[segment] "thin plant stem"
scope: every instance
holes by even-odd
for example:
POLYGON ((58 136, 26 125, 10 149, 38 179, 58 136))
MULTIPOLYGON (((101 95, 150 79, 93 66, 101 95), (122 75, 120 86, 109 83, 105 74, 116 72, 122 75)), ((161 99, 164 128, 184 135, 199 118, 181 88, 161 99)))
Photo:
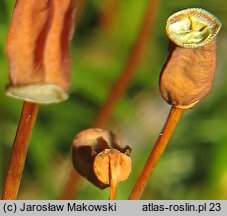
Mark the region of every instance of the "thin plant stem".
POLYGON ((99 20, 101 28, 105 30, 110 30, 115 23, 119 10, 120 5, 120 1, 118 0, 104 0, 102 4, 103 4, 102 7, 99 20))
MULTIPOLYGON (((141 27, 136 40, 132 49, 129 55, 125 65, 122 71, 117 79, 114 83, 110 92, 104 103, 100 109, 98 114, 93 123, 93 127, 104 127, 107 123, 114 108, 116 104, 125 92, 131 81, 139 64, 144 53, 148 42, 150 32, 153 27, 154 22, 156 13, 158 6, 159 0, 148 0, 148 4, 142 23, 141 27)), ((61 194, 60 199, 73 199, 73 195, 77 188, 76 184, 80 181, 77 178, 79 177, 78 173, 72 168, 68 178, 64 187, 62 195, 61 194), (71 190, 68 189, 71 188, 71 190), (69 191, 69 193, 66 192, 69 191)))
POLYGON ((115 181, 113 180, 111 172, 110 173, 110 195, 109 200, 114 200, 116 196, 117 189, 117 185, 115 181))
POLYGON ((114 83, 106 100, 102 106, 95 120, 93 125, 97 127, 101 127, 106 124, 115 105, 126 91, 141 61, 141 59, 144 54, 149 37, 149 34, 153 26, 159 0, 148 0, 148 4, 143 20, 141 27, 136 40, 129 55, 125 65, 122 71, 117 79, 114 83))
POLYGON ((114 172, 115 168, 114 166, 115 166, 114 160, 113 162, 110 156, 109 158, 109 177, 110 191, 110 195, 109 200, 114 200, 116 196, 118 182, 116 180, 116 176, 114 172))
POLYGON ((8 168, 7 173, 5 178, 5 182, 3 187, 2 198, 4 200, 13 200, 17 199, 19 189, 23 172, 28 148, 29 142, 34 125, 36 120, 38 108, 38 105, 32 103, 26 102, 24 102, 16 134, 12 149, 8 168))
POLYGON ((79 185, 81 178, 79 174, 76 170, 72 168, 70 172, 69 176, 64 187, 64 191, 63 192, 59 198, 61 200, 66 200, 73 199, 74 195, 78 185, 79 185))
POLYGON ((183 109, 172 107, 166 122, 151 152, 141 173, 135 184, 133 189, 128 199, 131 200, 136 200, 140 199, 141 196, 149 179, 149 178, 158 162, 168 143, 168 142, 172 135, 184 111, 183 109))
POLYGON ((111 182, 110 183, 110 195, 109 200, 115 200, 117 188, 117 185, 116 185, 111 182))

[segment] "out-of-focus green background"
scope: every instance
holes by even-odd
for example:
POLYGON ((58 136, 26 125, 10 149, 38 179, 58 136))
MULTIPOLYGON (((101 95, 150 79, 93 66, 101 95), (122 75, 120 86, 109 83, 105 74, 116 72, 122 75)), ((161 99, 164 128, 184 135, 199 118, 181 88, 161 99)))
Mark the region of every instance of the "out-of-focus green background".
MULTIPOLYGON (((119 185, 117 199, 127 199, 135 181, 164 123, 170 107, 161 99, 158 88, 158 83, 160 71, 167 57, 167 37, 165 33, 165 23, 167 18, 176 11, 190 7, 202 7, 214 14, 222 21, 222 28, 217 41, 217 52, 218 58, 216 74, 214 85, 210 94, 193 108, 185 113, 155 171, 150 179, 149 184, 142 198, 147 199, 227 199, 227 29, 227 9, 225 0, 161 0, 157 11, 154 26, 151 32, 144 56, 134 78, 125 94, 117 104, 106 127, 118 134, 125 145, 129 145, 132 149, 132 173, 127 181, 119 185)), ((65 102, 55 105, 41 106, 38 115, 38 119, 32 135, 24 174, 19 199, 58 199, 72 166, 71 159, 71 144, 74 136, 80 131, 90 127, 95 117, 108 94, 112 83, 117 78, 121 71, 137 35, 148 0, 127 0, 119 1, 119 5, 113 22, 107 30, 100 22, 100 16, 105 0, 87 0, 86 6, 83 11, 76 27, 74 38, 71 45, 72 61, 72 85, 70 89, 70 98, 65 102)), ((13 0, 0 0, 0 192, 2 188, 4 176, 22 105, 22 101, 6 97, 4 92, 8 81, 7 61, 4 50, 7 31, 14 2, 13 0)), ((109 189, 101 190, 86 181, 81 181, 77 195, 77 199, 108 199, 109 189)))

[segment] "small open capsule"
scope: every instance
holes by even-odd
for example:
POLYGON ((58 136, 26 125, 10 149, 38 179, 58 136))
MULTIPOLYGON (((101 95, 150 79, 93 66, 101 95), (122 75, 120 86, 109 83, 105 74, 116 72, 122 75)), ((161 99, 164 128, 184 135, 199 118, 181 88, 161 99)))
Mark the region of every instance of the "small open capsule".
POLYGON ((118 139, 116 135, 109 131, 95 128, 91 128, 83 131, 78 134, 73 141, 72 150, 72 158, 74 166, 78 172, 92 183, 98 187, 102 189, 110 186, 109 177, 110 179, 109 172, 110 167, 112 172, 111 174, 112 178, 119 182, 126 180, 131 170, 131 160, 129 156, 131 149, 127 146, 122 146, 118 139))

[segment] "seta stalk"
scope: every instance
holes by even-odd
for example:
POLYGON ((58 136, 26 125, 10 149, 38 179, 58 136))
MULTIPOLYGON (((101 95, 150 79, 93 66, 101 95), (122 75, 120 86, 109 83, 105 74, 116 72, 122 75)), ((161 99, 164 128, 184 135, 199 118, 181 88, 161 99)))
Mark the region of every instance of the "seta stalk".
POLYGON ((192 107, 208 94, 210 92, 213 82, 216 65, 216 37, 221 27, 221 22, 213 15, 203 9, 197 8, 189 8, 175 13, 168 18, 166 28, 166 32, 170 39, 170 51, 169 56, 161 73, 159 85, 161 95, 166 102, 172 105, 172 109, 161 133, 153 149, 150 154, 146 163, 128 199, 139 199, 153 171, 174 131, 174 130, 184 111, 192 107))
POLYGON ((36 118, 37 117, 38 105, 33 103, 28 102, 24 102, 16 134, 12 149, 8 168, 7 173, 5 178, 5 182, 3 188, 2 196, 2 200, 13 200, 17 199, 18 193, 24 168, 29 142, 31 136, 32 130, 35 124, 36 118))
MULTIPOLYGON (((149 38, 149 34, 153 26, 159 2, 159 0, 148 0, 148 4, 145 12, 140 30, 138 34, 132 50, 129 55, 125 65, 122 71, 117 79, 114 83, 107 98, 101 108, 94 121, 93 126, 94 127, 100 128, 104 127, 108 120, 116 104, 122 96, 127 89, 132 79, 144 53, 146 48, 147 43, 149 38)), ((77 189, 78 182, 80 181, 78 173, 73 169, 72 169, 66 182, 64 187, 63 192, 60 196, 60 199, 65 200, 74 198, 74 194, 77 189)))
POLYGON ((142 194, 149 179, 149 178, 158 162, 164 151, 182 115, 184 111, 183 109, 172 107, 166 122, 152 150, 140 175, 137 180, 131 193, 128 199, 131 200, 136 200, 140 198, 142 194))

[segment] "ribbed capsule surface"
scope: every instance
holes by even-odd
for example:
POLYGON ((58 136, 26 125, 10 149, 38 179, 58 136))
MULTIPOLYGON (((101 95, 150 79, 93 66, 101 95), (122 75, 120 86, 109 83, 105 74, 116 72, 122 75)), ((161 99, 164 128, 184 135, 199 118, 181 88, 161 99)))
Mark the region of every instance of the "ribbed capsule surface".
POLYGON ((219 20, 206 11, 201 9, 188 9, 176 13, 171 16, 170 17, 167 22, 167 33, 170 38, 170 52, 167 61, 164 66, 160 76, 160 92, 163 98, 170 104, 176 107, 187 109, 191 107, 208 94, 211 89, 214 77, 214 74, 216 66, 216 36, 220 29, 221 25, 219 20), (173 30, 177 32, 172 33, 173 30))
POLYGON ((56 103, 64 100, 68 98, 66 91, 68 90, 70 83, 70 69, 69 46, 69 40, 71 39, 73 31, 75 7, 75 0, 38 0, 17 0, 13 12, 8 34, 6 50, 9 63, 9 73, 10 82, 7 89, 7 94, 14 97, 29 101, 43 104, 56 103))

